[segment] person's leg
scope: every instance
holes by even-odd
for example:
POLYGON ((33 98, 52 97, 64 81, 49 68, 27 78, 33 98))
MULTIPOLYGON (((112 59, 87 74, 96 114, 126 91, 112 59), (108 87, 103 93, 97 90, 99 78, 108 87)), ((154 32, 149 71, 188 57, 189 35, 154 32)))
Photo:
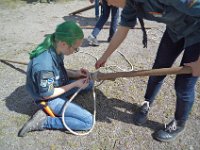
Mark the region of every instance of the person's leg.
MULTIPOLYGON (((91 113, 76 104, 72 103, 70 103, 67 108, 66 112, 65 113, 65 121, 68 126, 73 130, 89 130, 92 126, 93 121, 93 117, 91 113)), ((49 129, 57 129, 64 130, 65 128, 62 122, 62 113, 64 105, 65 104, 67 100, 62 98, 57 98, 53 100, 48 102, 48 105, 52 110, 57 117, 52 117, 48 116, 43 125, 44 128, 49 129)))
MULTIPOLYGON (((65 104, 67 100, 65 96, 63 94, 62 96, 52 100, 48 101, 48 105, 53 112, 57 117, 52 117, 48 116, 41 110, 37 111, 32 117, 20 130, 18 134, 18 136, 22 137, 26 135, 26 133, 33 131, 40 131, 46 129, 58 129, 63 130, 65 129, 62 123, 62 113, 64 105, 65 104)), ((73 103, 70 103, 65 113, 65 121, 68 126, 73 130, 88 130, 92 128, 93 121, 93 117, 91 113, 79 106, 73 103)))
MULTIPOLYGON (((171 67, 172 65, 176 59, 184 49, 184 39, 181 40, 176 43, 173 42, 169 36, 168 32, 166 30, 161 40, 161 42, 159 46, 156 58, 153 66, 152 69, 167 68, 171 67)), ((146 101, 148 101, 152 104, 154 100, 161 87, 163 83, 163 81, 166 76, 150 76, 148 82, 146 92, 144 97, 146 101)))
MULTIPOLYGON (((81 90, 80 94, 81 93, 86 93, 92 90, 93 86, 94 86, 94 82, 91 80, 90 79, 89 84, 85 89, 81 90)), ((79 88, 74 88, 69 91, 65 93, 65 96, 68 97, 72 96, 78 89, 79 88)), ((69 84, 76 81, 77 80, 69 80, 69 84)))
POLYGON ((106 22, 108 20, 110 12, 110 6, 108 6, 107 2, 104 0, 103 0, 102 7, 102 12, 100 17, 98 21, 95 26, 95 27, 92 32, 92 36, 96 38, 106 22))
MULTIPOLYGON (((177 75, 175 83, 175 87, 177 99, 176 107, 175 118, 177 120, 186 121, 188 118, 189 112, 190 112, 194 102, 195 96, 195 86, 198 79, 198 77, 195 77, 190 74, 191 75, 177 75)), ((200 43, 199 43, 185 49, 185 50, 181 64, 182 67, 185 63, 195 62, 194 61, 198 60, 198 59, 200 55, 200 43)))
MULTIPOLYGON (((195 86, 198 79, 198 77, 195 77, 191 75, 193 74, 190 74, 186 75, 177 75, 175 82, 175 86, 176 94, 177 98, 176 105, 175 119, 168 124, 165 129, 160 130, 157 132, 156 132, 154 137, 158 140, 163 141, 169 141, 173 140, 184 130, 185 124, 194 102, 195 96, 195 86)), ((200 43, 199 43, 185 49, 185 51, 181 62, 181 66, 183 66, 185 62, 186 63, 192 62, 197 60, 198 59, 200 55, 200 51, 199 46, 200 48, 200 43)))
POLYGON ((117 29, 119 14, 119 8, 112 6, 111 7, 111 22, 109 34, 109 35, 108 41, 109 43, 112 38, 117 29))
POLYGON ((95 16, 98 20, 99 16, 99 0, 95 0, 95 16))
MULTIPOLYGON (((183 50, 184 44, 184 39, 181 40, 175 43, 172 41, 169 35, 167 30, 166 30, 162 38, 160 43, 155 61, 152 69, 167 68, 171 67, 174 62, 179 55, 183 50)), ((166 76, 150 76, 148 82, 146 91, 145 96, 145 100, 139 111, 136 115, 135 122, 137 125, 141 125, 145 123, 147 119, 148 112, 150 107, 148 106, 152 104, 162 85, 163 81, 166 76)))

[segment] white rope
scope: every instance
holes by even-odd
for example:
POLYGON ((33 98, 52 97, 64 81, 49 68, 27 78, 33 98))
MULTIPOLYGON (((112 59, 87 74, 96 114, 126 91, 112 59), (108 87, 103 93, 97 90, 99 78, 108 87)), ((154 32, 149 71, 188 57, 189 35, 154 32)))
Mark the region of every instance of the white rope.
MULTIPOLYGON (((130 66, 132 68, 129 70, 125 70, 120 67, 116 65, 112 65, 104 67, 100 67, 103 69, 110 69, 114 70, 111 68, 116 68, 122 71, 133 71, 134 69, 133 65, 132 64, 126 57, 122 52, 118 51, 115 51, 120 54, 130 66)), ((77 52, 80 53, 86 54, 94 58, 97 63, 98 58, 95 56, 89 53, 81 51, 77 52)))
POLYGON ((92 90, 94 103, 93 106, 94 104, 93 118, 93 122, 92 127, 89 131, 82 133, 76 132, 69 128, 66 123, 65 120, 65 114, 66 110, 69 105, 79 93, 82 89, 83 88, 79 88, 79 90, 75 93, 74 94, 70 99, 71 100, 67 101, 63 108, 62 115, 62 122, 65 128, 71 133, 78 136, 83 136, 88 134, 91 133, 94 128, 96 121, 96 97, 95 88, 94 85, 92 90))
MULTIPOLYGON (((72 134, 79 136, 83 136, 88 134, 91 133, 94 128, 94 127, 96 123, 96 95, 95 88, 101 85, 105 81, 101 81, 98 85, 94 86, 93 86, 92 90, 94 107, 93 116, 93 121, 92 128, 86 132, 82 133, 74 131, 70 128, 68 126, 65 121, 65 113, 67 109, 67 108, 69 105, 80 92, 82 89, 83 88, 79 88, 77 92, 76 91, 72 97, 71 97, 69 101, 66 102, 63 108, 62 113, 62 122, 65 128, 72 134)), ((117 51, 125 60, 131 67, 131 71, 132 71, 134 67, 133 66, 129 60, 127 59, 125 55, 118 51, 117 51)), ((127 71, 123 69, 116 65, 111 65, 113 66, 102 67, 104 68, 108 68, 112 69, 114 67, 119 69, 123 71, 127 71)), ((86 54, 92 56, 97 62, 98 58, 89 53, 85 52, 78 52, 81 53, 86 54)))

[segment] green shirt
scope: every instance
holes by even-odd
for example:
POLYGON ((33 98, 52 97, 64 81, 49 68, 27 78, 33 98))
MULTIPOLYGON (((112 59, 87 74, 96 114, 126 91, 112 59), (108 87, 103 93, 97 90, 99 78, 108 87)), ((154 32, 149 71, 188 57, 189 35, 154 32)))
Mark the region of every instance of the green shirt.
POLYGON ((138 17, 142 17, 146 19, 163 23, 165 23, 167 26, 169 34, 173 41, 175 42, 183 38, 185 39, 185 43, 184 47, 187 47, 197 43, 200 42, 200 0, 127 0, 126 6, 125 7, 122 12, 121 17, 121 23, 119 23, 123 26, 130 27, 134 27, 136 23, 136 18, 138 17))

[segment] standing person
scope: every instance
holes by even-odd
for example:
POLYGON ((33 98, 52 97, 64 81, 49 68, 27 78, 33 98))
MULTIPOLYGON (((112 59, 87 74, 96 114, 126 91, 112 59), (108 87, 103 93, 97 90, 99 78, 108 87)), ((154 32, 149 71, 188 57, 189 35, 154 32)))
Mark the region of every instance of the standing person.
MULTIPOLYGON (((64 105, 70 96, 77 91, 78 88, 82 88, 82 92, 87 92, 91 90, 93 86, 93 82, 89 80, 89 72, 85 69, 77 70, 79 71, 66 70, 64 66, 64 55, 69 55, 77 51, 78 48, 81 44, 84 36, 82 30, 76 23, 69 21, 70 22, 65 22, 57 26, 55 33, 52 34, 45 38, 43 42, 37 46, 37 48, 30 53, 30 61, 28 66, 26 87, 29 92, 38 104, 42 101, 46 101, 47 106, 52 110, 56 117, 52 117, 48 116, 40 109, 23 127, 19 132, 19 136, 25 136, 27 132, 34 131, 38 131, 48 129, 52 129, 63 130, 65 129, 62 122, 62 110, 64 105)), ((93 118, 91 113, 84 109, 80 106, 74 103, 70 103, 66 111, 65 116, 65 121, 68 126, 73 130, 89 130, 92 126, 93 122, 93 118)))
MULTIPOLYGON (((119 46, 123 41, 126 37, 129 29, 135 26, 137 17, 141 20, 144 18, 150 20, 165 23, 166 25, 166 30, 161 40, 160 45, 158 49, 156 58, 152 69, 167 68, 172 66, 177 57, 184 51, 184 52, 180 66, 184 65, 191 66, 194 74, 182 75, 177 75, 175 80, 176 102, 176 110, 174 115, 174 119, 163 129, 158 130, 154 135, 154 138, 161 141, 169 141, 173 140, 182 132, 184 128, 195 99, 195 86, 200 75, 200 0, 130 0, 126 0, 126 5, 124 0, 107 0, 112 5, 125 5, 121 15, 121 22, 117 32, 111 41, 107 49, 101 58, 97 62, 95 65, 97 69, 98 68, 105 65, 108 58, 119 46)), ((143 104, 137 114, 136 121, 137 125, 142 125, 146 122, 148 113, 152 105, 155 98, 159 91, 164 80, 165 76, 151 76, 148 82, 143 104)), ((144 33, 144 43, 146 46, 146 35, 145 30, 143 30, 144 33)), ((144 28, 144 24, 141 24, 144 28)))
POLYGON ((110 27, 109 36, 107 40, 109 43, 111 39, 116 31, 118 22, 119 14, 119 8, 117 7, 111 6, 113 5, 108 5, 107 1, 106 0, 102 0, 102 12, 100 17, 93 30, 91 34, 88 38, 89 45, 94 46, 99 46, 99 41, 98 43, 97 37, 99 33, 107 21, 109 17, 111 11, 111 23, 110 27))
POLYGON ((99 0, 95 0, 95 16, 98 21, 99 18, 99 0))
POLYGON ((94 2, 95 6, 95 15, 97 21, 99 18, 99 0, 90 0, 91 4, 92 3, 94 2))

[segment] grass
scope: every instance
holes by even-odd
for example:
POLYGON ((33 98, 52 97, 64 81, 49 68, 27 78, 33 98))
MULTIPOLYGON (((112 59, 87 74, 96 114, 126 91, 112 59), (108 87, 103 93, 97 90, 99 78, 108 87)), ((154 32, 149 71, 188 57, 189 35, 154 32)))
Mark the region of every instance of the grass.
POLYGON ((19 0, 1 0, 0 2, 0 6, 10 8, 16 8, 17 4, 22 4, 26 2, 19 0))
MULTIPOLYGON (((0 6, 12 8, 17 8, 15 7, 19 4, 24 4, 29 3, 29 4, 33 3, 34 4, 39 2, 41 0, 0 0, 0 6)), ((68 2, 73 0, 54 0, 52 1, 61 2, 68 2)), ((48 1, 46 0, 42 0, 42 3, 46 3, 48 1)))

